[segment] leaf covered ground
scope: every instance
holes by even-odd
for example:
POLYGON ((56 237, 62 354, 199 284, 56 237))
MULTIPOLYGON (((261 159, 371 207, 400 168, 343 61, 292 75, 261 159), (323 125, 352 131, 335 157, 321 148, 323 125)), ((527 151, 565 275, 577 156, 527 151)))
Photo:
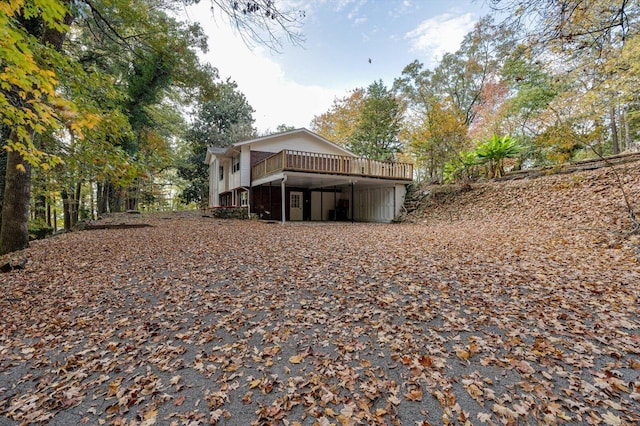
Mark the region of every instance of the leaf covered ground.
MULTIPOLYGON (((0 424, 226 425, 485 424, 582 424, 631 425, 640 422, 640 268, 636 238, 620 236, 629 224, 608 170, 514 182, 478 184, 473 190, 439 200, 424 193, 425 205, 411 215, 412 223, 390 225, 337 223, 274 224, 243 221, 225 221, 184 213, 149 215, 136 220, 154 225, 148 228, 81 231, 35 242, 22 255, 29 259, 25 270, 0 275, 0 424)), ((636 201, 640 197, 638 171, 625 170, 625 184, 636 201)))

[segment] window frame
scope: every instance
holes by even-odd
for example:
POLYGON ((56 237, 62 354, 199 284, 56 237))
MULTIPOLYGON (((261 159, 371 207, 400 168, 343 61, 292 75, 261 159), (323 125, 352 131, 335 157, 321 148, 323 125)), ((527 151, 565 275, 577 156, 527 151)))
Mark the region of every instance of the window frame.
POLYGON ((232 173, 234 173, 234 174, 239 171, 240 171, 240 156, 234 156, 232 159, 232 173))

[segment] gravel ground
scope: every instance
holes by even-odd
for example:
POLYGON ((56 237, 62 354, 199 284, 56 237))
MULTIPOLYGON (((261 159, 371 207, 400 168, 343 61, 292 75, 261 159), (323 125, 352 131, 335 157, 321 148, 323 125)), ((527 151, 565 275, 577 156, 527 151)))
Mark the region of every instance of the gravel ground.
POLYGON ((598 233, 567 229, 562 222, 531 223, 478 221, 400 225, 323 223, 285 225, 243 221, 223 221, 190 214, 163 214, 135 219, 153 225, 148 228, 81 231, 35 242, 19 256, 28 257, 27 269, 0 275, 0 425, 34 424, 197 425, 506 424, 638 424, 640 420, 640 266, 630 245, 603 240, 598 233))

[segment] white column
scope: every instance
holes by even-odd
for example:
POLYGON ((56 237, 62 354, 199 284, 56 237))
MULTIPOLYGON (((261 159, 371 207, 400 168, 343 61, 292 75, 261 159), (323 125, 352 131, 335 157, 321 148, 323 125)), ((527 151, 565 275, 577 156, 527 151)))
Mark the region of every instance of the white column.
POLYGON ((287 176, 285 175, 282 180, 281 183, 281 200, 282 216, 282 220, 281 222, 284 226, 286 219, 286 200, 285 183, 287 179, 287 176))

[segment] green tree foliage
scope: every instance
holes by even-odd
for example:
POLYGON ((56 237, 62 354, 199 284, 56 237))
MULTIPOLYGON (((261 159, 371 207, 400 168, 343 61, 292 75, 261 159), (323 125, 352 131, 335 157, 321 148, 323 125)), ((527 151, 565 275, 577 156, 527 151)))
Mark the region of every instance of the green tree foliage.
POLYGON ((507 60, 502 70, 502 76, 513 95, 508 101, 503 116, 509 117, 514 123, 514 130, 523 137, 529 137, 538 133, 537 118, 548 106, 557 95, 559 89, 558 84, 554 82, 552 76, 543 68, 541 63, 532 61, 525 51, 516 48, 507 60))
POLYGON ((62 128, 64 117, 73 113, 73 105, 56 92, 57 80, 56 67, 64 67, 65 57, 59 53, 65 34, 72 20, 68 2, 56 1, 47 2, 34 0, 26 2, 18 1, 0 3, 0 62, 4 66, 0 73, 0 102, 3 124, 9 128, 8 137, 2 142, 7 154, 0 235, 0 254, 21 249, 27 246, 29 240, 28 227, 32 164, 48 167, 58 161, 56 157, 47 155, 37 144, 38 137, 50 128, 62 128))
MULTIPOLYGON (((31 165, 39 166, 44 174, 63 159, 70 166, 62 175, 55 173, 43 182, 53 179, 65 194, 78 193, 86 179, 107 179, 102 187, 112 194, 116 184, 140 186, 141 179, 149 179, 154 171, 165 166, 169 145, 179 133, 166 134, 174 123, 161 123, 169 114, 157 113, 171 103, 173 108, 186 103, 207 101, 214 94, 211 82, 218 76, 214 69, 199 63, 196 50, 206 48, 206 39, 198 26, 184 24, 171 17, 173 10, 199 1, 129 0, 11 0, 0 3, 0 101, 2 122, 9 130, 2 135, 2 145, 8 151, 0 235, 0 251, 5 252, 25 247, 28 240, 27 222, 31 195, 31 165)), ((271 0, 255 0, 241 3, 228 0, 215 0, 212 5, 213 13, 225 16, 251 41, 277 47, 284 36, 297 43, 301 40, 296 28, 302 15, 298 10, 281 10, 271 0)))
POLYGON ((379 80, 371 84, 367 89, 359 119, 354 131, 348 140, 348 146, 352 152, 360 156, 380 160, 392 160, 401 147, 399 136, 400 126, 402 115, 402 107, 394 92, 387 89, 383 82, 379 80))
POLYGON ((176 114, 158 113, 163 109, 168 112, 176 106, 169 103, 187 103, 197 89, 206 94, 210 83, 200 76, 206 69, 200 65, 194 47, 206 49, 206 40, 198 25, 185 25, 169 17, 164 10, 152 7, 154 1, 129 2, 115 1, 108 3, 91 2, 86 4, 65 47, 65 53, 75 59, 73 71, 64 73, 59 89, 81 106, 80 110, 90 114, 100 126, 96 130, 80 128, 74 130, 77 135, 72 135, 73 147, 65 146, 64 139, 59 146, 67 166, 52 182, 61 192, 65 209, 72 208, 65 215, 65 228, 70 228, 78 218, 80 199, 84 190, 92 191, 94 182, 99 186, 98 199, 99 212, 120 210, 124 201, 127 208, 136 210, 141 188, 154 178, 155 174, 168 166, 171 152, 169 145, 182 131, 175 126, 176 114), (104 158, 99 162, 102 169, 93 166, 92 157, 104 158), (117 28, 112 26, 109 22, 118 22, 117 28), (194 76, 193 80, 188 78, 188 71, 194 76))
POLYGON ((276 128, 275 133, 281 133, 294 130, 296 129, 295 126, 290 126, 283 123, 284 124, 279 124, 276 128))
MULTIPOLYGON (((575 134, 580 139, 574 145, 581 145, 605 153, 616 153, 631 144, 630 131, 621 132, 630 127, 628 112, 633 114, 634 82, 638 82, 638 68, 629 65, 640 28, 640 5, 637 1, 613 0, 578 1, 574 0, 492 0, 493 6, 500 11, 511 11, 503 23, 503 27, 514 28, 520 31, 532 56, 562 87, 543 113, 543 132, 554 136, 564 131, 567 138, 575 134)), ((580 152, 564 148, 549 151, 580 152)))
POLYGON ((460 151, 454 159, 447 162, 444 166, 444 181, 448 183, 457 182, 462 182, 469 185, 474 176, 474 171, 475 167, 478 163, 478 156, 476 151, 460 151))
POLYGON ((498 80, 486 84, 482 93, 482 101, 475 107, 476 117, 468 135, 473 139, 488 139, 494 134, 511 134, 528 148, 520 153, 529 159, 531 164, 539 164, 548 162, 547 147, 538 144, 539 136, 545 132, 548 124, 544 113, 562 88, 562 84, 547 71, 541 62, 533 59, 529 50, 525 46, 521 45, 512 50, 503 65, 498 76, 498 80))
MULTIPOLYGON (((640 136, 640 104, 637 100, 637 87, 640 81, 640 3, 636 1, 518 0, 493 0, 492 3, 506 20, 497 25, 490 16, 480 20, 455 52, 447 53, 433 69, 427 69, 418 59, 406 66, 393 86, 404 109, 399 135, 408 157, 415 162, 419 178, 440 181, 445 173, 450 177, 453 171, 466 170, 458 153, 473 150, 471 140, 491 140, 494 135, 510 135, 519 141, 518 166, 526 167, 561 162, 599 153, 611 154, 635 147, 640 136)), ((313 130, 332 140, 351 140, 362 123, 364 106, 369 94, 361 88, 349 97, 336 100, 330 110, 314 119, 313 130)), ((501 173, 496 164, 490 168, 492 176, 501 173)))
POLYGON ((30 164, 55 163, 55 159, 48 156, 36 147, 34 136, 51 128, 61 127, 61 112, 67 112, 74 106, 56 91, 58 80, 56 66, 63 65, 64 59, 59 53, 66 32, 71 21, 69 11, 69 2, 56 0, 48 1, 34 1, 4 1, 0 5, 0 56, 2 63, 0 74, 0 105, 2 109, 2 124, 8 126, 9 132, 2 143, 12 152, 16 152, 30 164))
POLYGON ((324 137, 348 148, 358 155, 373 159, 384 160, 393 159, 400 150, 401 146, 399 135, 404 106, 393 90, 388 89, 380 79, 369 85, 367 89, 357 88, 344 98, 336 98, 328 111, 314 118, 311 127, 315 132, 324 137))
POLYGON ((441 99, 454 105, 462 114, 465 125, 470 126, 476 117, 476 108, 482 101, 482 94, 486 85, 495 80, 506 55, 511 49, 514 43, 513 33, 506 31, 502 31, 495 25, 490 17, 485 17, 478 22, 470 33, 466 35, 459 50, 454 53, 445 54, 433 73, 430 82, 436 92, 441 99))
POLYGON ((188 185, 183 191, 181 197, 186 202, 204 202, 207 194, 208 182, 208 166, 203 162, 207 147, 227 147, 233 143, 252 138, 257 134, 253 126, 254 120, 252 115, 254 111, 243 94, 237 90, 237 84, 228 80, 217 85, 217 96, 213 99, 199 105, 191 125, 185 135, 186 143, 186 150, 184 158, 178 168, 178 176, 188 181, 188 185))
POLYGON ((407 144, 408 152, 416 163, 416 167, 422 178, 434 181, 441 181, 446 163, 455 157, 456 153, 467 146, 467 127, 462 116, 455 107, 445 105, 434 99, 429 105, 429 109, 424 110, 422 114, 406 121, 402 134, 407 144))
POLYGON ((463 115, 455 105, 448 101, 448 97, 439 91, 437 84, 433 81, 434 75, 432 71, 424 68, 423 64, 415 60, 404 69, 401 77, 395 81, 394 85, 400 93, 408 107, 402 127, 401 136, 406 145, 408 153, 415 163, 419 178, 438 182, 442 179, 445 163, 451 160, 459 150, 464 149, 467 142, 467 128, 463 115))
POLYGON ((503 100, 497 96, 500 88, 499 71, 504 61, 505 54, 513 44, 512 32, 500 32, 490 18, 484 18, 477 23, 473 30, 464 39, 458 52, 446 53, 434 70, 426 69, 422 63, 417 60, 405 67, 400 78, 395 81, 394 85, 401 94, 408 107, 401 135, 406 142, 410 155, 416 164, 419 177, 441 182, 444 172, 445 164, 457 162, 459 152, 467 149, 470 141, 469 133, 479 115, 481 119, 480 126, 485 127, 484 118, 493 116, 488 110, 496 108, 503 100))

